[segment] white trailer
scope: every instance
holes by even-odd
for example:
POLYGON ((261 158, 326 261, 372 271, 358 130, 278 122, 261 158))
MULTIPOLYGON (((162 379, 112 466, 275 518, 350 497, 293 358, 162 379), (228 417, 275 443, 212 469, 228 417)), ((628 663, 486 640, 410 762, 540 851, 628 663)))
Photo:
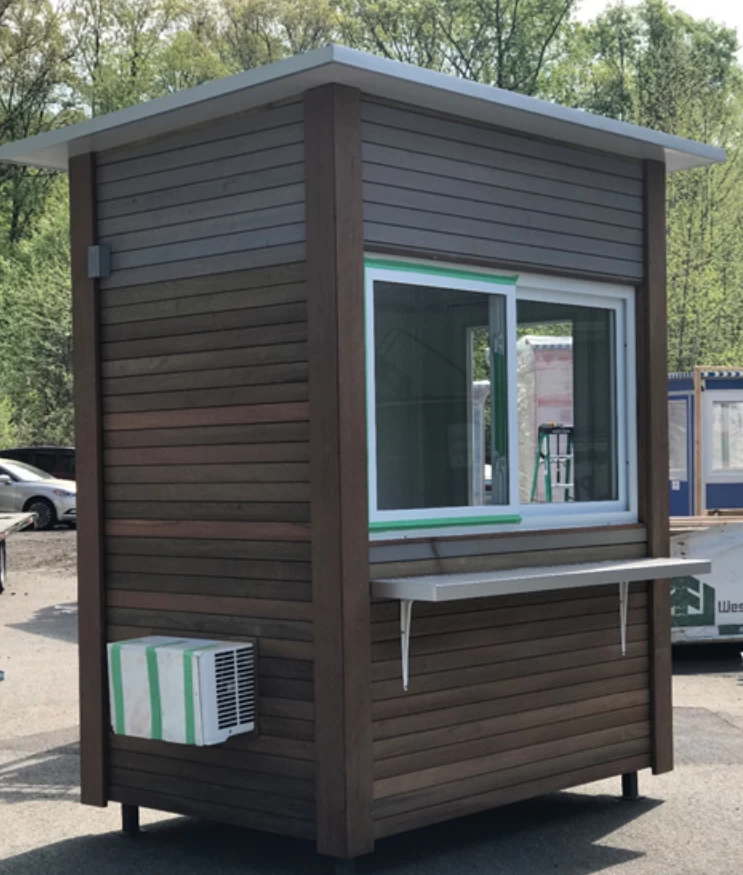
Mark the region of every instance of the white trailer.
POLYGON ((708 574, 675 578, 672 582, 672 639, 674 643, 711 642, 743 642, 743 517, 705 517, 673 518, 671 526, 671 556, 681 558, 703 557, 712 561, 712 571, 708 574))

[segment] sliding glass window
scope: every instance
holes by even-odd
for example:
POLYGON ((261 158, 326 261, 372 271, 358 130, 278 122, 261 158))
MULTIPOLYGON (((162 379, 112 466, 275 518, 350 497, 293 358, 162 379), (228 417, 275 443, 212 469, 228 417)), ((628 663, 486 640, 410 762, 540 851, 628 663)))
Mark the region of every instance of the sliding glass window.
POLYGON ((366 271, 367 369, 367 405, 369 432, 370 516, 372 529, 421 528, 456 525, 516 524, 528 516, 576 514, 589 502, 598 510, 629 511, 631 502, 628 488, 629 438, 626 344, 627 296, 592 296, 563 289, 542 288, 546 279, 507 276, 369 259, 366 271))

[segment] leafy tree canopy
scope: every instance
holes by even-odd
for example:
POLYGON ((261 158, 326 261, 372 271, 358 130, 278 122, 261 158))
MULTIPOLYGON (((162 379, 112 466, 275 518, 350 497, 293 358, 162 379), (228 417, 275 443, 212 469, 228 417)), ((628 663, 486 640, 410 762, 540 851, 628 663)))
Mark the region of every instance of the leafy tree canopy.
MULTIPOLYGON (((580 24, 574 16, 581 0, 0 0, 0 143, 48 131, 87 116, 102 114, 336 41, 371 52, 725 147, 730 157, 725 165, 671 176, 668 189, 669 369, 682 370, 697 364, 743 365, 743 170, 741 156, 743 78, 737 58, 738 34, 724 26, 690 17, 663 0, 645 0, 639 6, 611 5, 593 21, 580 24)), ((65 182, 54 175, 28 168, 0 166, 0 445, 17 441, 72 441, 70 292, 65 182)))

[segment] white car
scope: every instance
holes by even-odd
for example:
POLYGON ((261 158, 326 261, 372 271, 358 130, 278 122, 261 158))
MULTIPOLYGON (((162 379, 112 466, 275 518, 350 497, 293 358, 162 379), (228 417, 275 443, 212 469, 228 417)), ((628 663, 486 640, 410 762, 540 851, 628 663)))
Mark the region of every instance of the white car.
POLYGON ((36 514, 36 527, 42 529, 52 529, 57 523, 76 524, 76 482, 67 480, 60 480, 41 470, 25 463, 9 459, 0 458, 0 512, 32 512, 36 514))

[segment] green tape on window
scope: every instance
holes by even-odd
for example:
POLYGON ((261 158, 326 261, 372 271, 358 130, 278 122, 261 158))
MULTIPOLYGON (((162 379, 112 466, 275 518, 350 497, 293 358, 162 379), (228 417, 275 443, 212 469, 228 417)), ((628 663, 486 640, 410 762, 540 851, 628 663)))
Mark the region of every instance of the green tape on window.
POLYGON ((471 517, 445 518, 380 522, 370 522, 369 531, 389 531, 409 529, 434 528, 441 528, 457 526, 504 524, 519 524, 523 521, 521 515, 502 515, 490 517, 471 517))
POLYGON ((427 266, 409 262, 370 258, 364 260, 365 267, 380 268, 426 275, 443 276, 455 278, 473 280, 501 285, 516 285, 519 276, 505 276, 463 269, 427 266))

